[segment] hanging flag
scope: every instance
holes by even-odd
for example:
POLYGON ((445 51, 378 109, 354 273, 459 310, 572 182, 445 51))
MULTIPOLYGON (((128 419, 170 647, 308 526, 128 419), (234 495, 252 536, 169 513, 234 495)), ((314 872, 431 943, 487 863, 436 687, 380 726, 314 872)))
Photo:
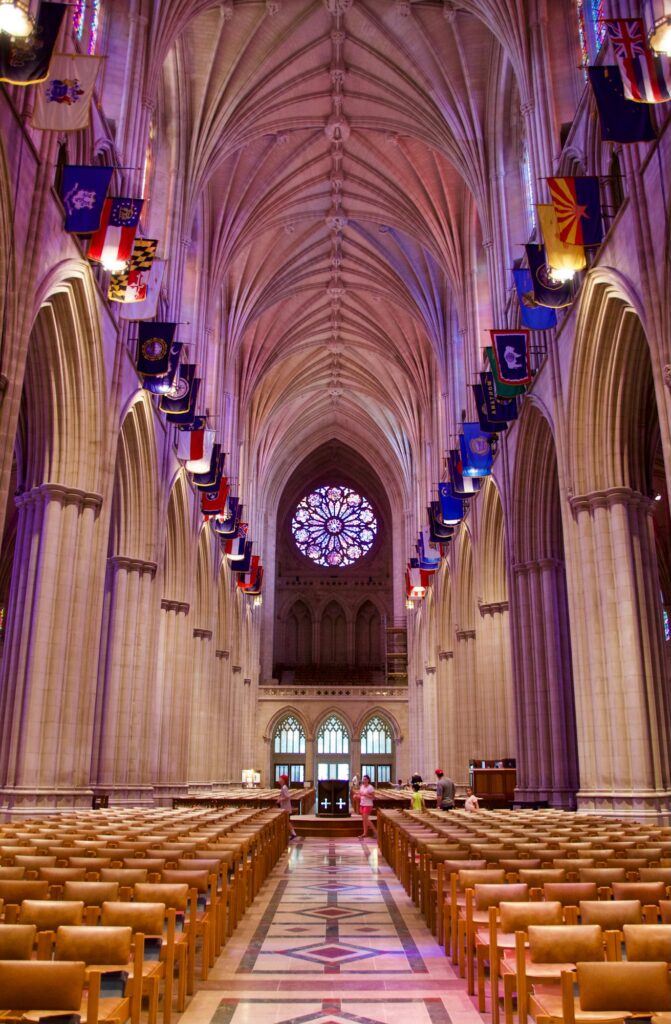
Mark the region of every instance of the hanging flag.
POLYGON ((218 486, 210 491, 201 490, 201 512, 208 520, 209 517, 223 514, 226 505, 229 489, 228 481, 226 477, 222 476, 218 486))
POLYGON ((136 361, 136 368, 139 374, 145 377, 165 377, 170 371, 170 355, 176 329, 176 323, 155 322, 139 323, 138 332, 138 343, 136 361))
POLYGON ((599 117, 602 141, 618 142, 624 144, 629 144, 652 141, 657 137, 652 121, 649 105, 634 102, 626 98, 621 73, 615 64, 588 68, 589 79, 595 99, 599 117))
POLYGON ((480 481, 476 478, 464 475, 461 453, 460 449, 452 449, 448 454, 448 468, 450 475, 453 493, 457 496, 462 496, 470 497, 480 489, 480 481))
POLYGON ((192 424, 196 418, 196 406, 201 382, 201 378, 194 378, 191 388, 191 401, 190 408, 186 411, 179 413, 167 413, 166 417, 168 422, 179 427, 192 424))
POLYGON ((531 383, 532 377, 529 362, 529 333, 527 329, 517 330, 490 330, 493 351, 496 363, 497 373, 497 380, 501 383, 509 385, 527 385, 531 383))
POLYGON ((555 277, 564 274, 572 276, 576 272, 585 269, 587 264, 584 247, 580 245, 573 245, 562 241, 559 237, 559 228, 553 204, 536 204, 536 210, 545 246, 548 263, 555 277))
POLYGON ((464 503, 463 499, 454 495, 451 484, 447 482, 442 482, 438 484, 439 500, 439 512, 442 523, 448 526, 456 525, 462 520, 464 513, 464 503))
POLYGON ((655 104, 671 100, 671 58, 664 56, 656 56, 648 45, 644 24, 641 18, 603 19, 622 78, 625 96, 631 101, 655 104))
POLYGON ((193 398, 192 394, 196 368, 195 364, 181 364, 178 377, 173 386, 162 398, 159 407, 160 411, 175 414, 188 412, 191 408, 193 398))
MULTIPOLYGON (((454 527, 444 525, 441 519, 440 512, 440 502, 431 502, 427 509, 429 525, 429 535, 432 543, 442 545, 448 542, 454 534, 454 527)), ((441 556, 445 553, 441 551, 441 556)))
POLYGON ((540 305, 535 297, 531 272, 526 268, 513 269, 513 277, 518 296, 522 323, 524 327, 534 330, 543 330, 554 328, 557 322, 556 314, 553 309, 540 305))
POLYGON ((415 600, 424 598, 426 593, 426 587, 422 585, 420 570, 412 568, 408 565, 406 569, 406 595, 408 599, 415 600))
POLYGON ((177 431, 177 458, 185 463, 185 469, 191 473, 199 473, 204 472, 210 467, 212 456, 214 441, 216 435, 214 430, 204 428, 191 431, 177 431))
POLYGON ((154 259, 151 266, 148 270, 139 270, 129 273, 125 301, 120 311, 120 318, 128 320, 136 320, 151 319, 156 315, 166 263, 166 260, 154 259))
POLYGON ((244 546, 244 552, 242 558, 234 559, 231 560, 230 571, 237 573, 248 573, 250 570, 252 556, 253 542, 249 541, 245 541, 244 546))
POLYGON ((472 385, 479 424, 482 431, 496 433, 507 429, 508 425, 507 421, 493 420, 488 413, 487 402, 484 395, 482 385, 478 384, 472 385))
POLYGON ((50 62, 48 77, 38 85, 35 106, 32 118, 32 125, 35 129, 61 132, 78 131, 89 127, 90 107, 96 79, 103 57, 67 53, 69 54, 54 54, 50 62))
POLYGON ((99 229, 94 233, 89 246, 88 259, 99 262, 109 269, 117 269, 122 264, 128 262, 132 254, 141 211, 144 200, 127 197, 114 197, 105 200, 99 229))
POLYGON ((481 372, 479 376, 483 399, 488 418, 493 421, 503 421, 507 423, 517 419, 518 415, 516 397, 502 398, 497 396, 494 375, 490 372, 481 372))
POLYGON ((559 229, 559 237, 561 241, 584 246, 595 246, 601 243, 603 236, 599 179, 594 176, 582 176, 578 177, 548 177, 549 190, 559 229))
POLYGON ((177 425, 177 430, 181 432, 189 432, 195 430, 205 430, 207 423, 207 416, 196 416, 190 423, 186 424, 177 425))
POLYGON ((221 477, 220 468, 220 461, 223 473, 223 461, 221 457, 221 445, 218 443, 214 443, 211 452, 210 461, 204 470, 193 475, 193 482, 196 488, 207 490, 211 490, 218 486, 221 477))
POLYGON ((237 585, 239 589, 246 591, 256 586, 257 577, 260 566, 260 556, 258 555, 252 556, 249 573, 239 578, 237 582, 237 585))
POLYGON ((145 376, 142 380, 142 385, 143 389, 153 394, 161 396, 166 395, 174 388, 179 374, 180 361, 182 348, 182 344, 177 342, 173 342, 169 355, 169 368, 167 373, 163 376, 145 376))
POLYGON ((525 390, 525 385, 511 385, 501 382, 498 376, 498 370, 492 347, 487 347, 485 350, 486 357, 489 363, 495 387, 497 398, 508 399, 524 394, 525 390))
POLYGON ((222 539, 232 538, 236 536, 243 509, 237 497, 229 497, 223 514, 216 517, 210 520, 210 525, 214 532, 218 534, 222 539))
POLYGON ((410 570, 419 570, 421 585, 426 589, 431 586, 433 579, 434 571, 425 570, 420 566, 418 558, 409 558, 409 564, 410 570))
POLYGON ((64 229, 70 233, 89 234, 95 232, 99 227, 107 190, 114 170, 109 167, 66 165, 63 170, 60 192, 66 215, 64 229))
POLYGON ((140 239, 136 238, 134 242, 130 261, 127 268, 120 272, 111 275, 108 293, 109 300, 125 303, 137 301, 136 297, 138 293, 136 285, 138 274, 148 273, 153 263, 158 243, 156 239, 140 239), (133 287, 129 284, 133 280, 133 287))
MULTIPOLYGON (((243 588, 246 596, 257 596, 261 594, 263 582, 264 572, 263 566, 258 563, 255 573, 252 573, 250 583, 245 585, 243 588)), ((254 557, 251 562, 254 563, 254 557)))
POLYGON ((433 573, 440 568, 440 554, 434 550, 432 551, 429 546, 425 542, 423 531, 420 529, 416 546, 417 555, 420 568, 433 573))
POLYGON ((27 38, 16 38, 4 33, 0 33, 0 81, 22 86, 40 83, 48 77, 51 58, 64 13, 68 5, 60 3, 41 3, 36 19, 34 31, 27 38))
POLYGON ((540 306, 556 309, 570 305, 574 297, 574 281, 560 282, 555 280, 552 275, 552 271, 547 260, 545 246, 531 243, 524 245, 529 265, 535 299, 540 306))
POLYGON ((466 422, 462 424, 463 432, 459 437, 462 462, 462 473, 464 477, 481 477, 490 475, 493 462, 493 454, 491 440, 491 435, 482 431, 479 423, 466 422))

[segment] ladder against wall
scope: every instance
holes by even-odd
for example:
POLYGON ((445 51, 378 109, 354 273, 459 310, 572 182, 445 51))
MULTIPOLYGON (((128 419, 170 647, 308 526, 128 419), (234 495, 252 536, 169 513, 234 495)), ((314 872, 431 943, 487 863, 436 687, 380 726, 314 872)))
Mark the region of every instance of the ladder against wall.
POLYGON ((385 661, 385 682, 390 685, 407 685, 408 673, 407 625, 404 619, 384 619, 385 661))

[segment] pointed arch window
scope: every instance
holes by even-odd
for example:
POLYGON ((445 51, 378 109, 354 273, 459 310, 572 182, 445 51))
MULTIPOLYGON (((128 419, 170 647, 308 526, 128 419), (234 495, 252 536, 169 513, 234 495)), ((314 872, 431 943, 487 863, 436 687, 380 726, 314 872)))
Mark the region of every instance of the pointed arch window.
POLYGON ((361 746, 361 775, 368 775, 374 785, 389 785, 393 779, 394 757, 394 747, 392 731, 388 723, 380 715, 373 715, 363 727, 360 738, 361 746))
POLYGON ((332 715, 323 723, 319 731, 317 741, 317 750, 318 754, 349 754, 349 735, 345 725, 337 716, 332 715))
POLYGON ((301 785, 305 782, 306 738, 305 730, 299 720, 294 715, 288 714, 277 724, 273 737, 271 775, 276 785, 280 786, 280 776, 287 774, 291 785, 301 785))
POLYGON ((378 715, 369 720, 363 729, 361 736, 361 755, 380 755, 391 754, 392 750, 392 735, 389 726, 378 715))
POLYGON ((305 732, 299 721, 293 716, 288 716, 279 723, 275 732, 274 743, 274 750, 276 754, 299 754, 304 755, 306 748, 306 741, 305 732))

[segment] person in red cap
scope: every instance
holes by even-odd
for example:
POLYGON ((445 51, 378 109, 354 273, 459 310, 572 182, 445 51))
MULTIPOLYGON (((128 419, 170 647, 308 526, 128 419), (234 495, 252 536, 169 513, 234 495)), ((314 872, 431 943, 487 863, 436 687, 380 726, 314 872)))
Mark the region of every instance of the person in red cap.
POLYGON ((291 820, 291 814, 292 808, 290 792, 288 787, 289 777, 286 773, 279 776, 281 787, 278 799, 278 806, 288 815, 290 834, 290 839, 295 839, 297 835, 293 827, 291 820))
POLYGON ((455 785, 453 780, 444 776, 444 772, 440 767, 435 770, 436 780, 436 790, 437 808, 444 810, 452 810, 454 807, 455 785))

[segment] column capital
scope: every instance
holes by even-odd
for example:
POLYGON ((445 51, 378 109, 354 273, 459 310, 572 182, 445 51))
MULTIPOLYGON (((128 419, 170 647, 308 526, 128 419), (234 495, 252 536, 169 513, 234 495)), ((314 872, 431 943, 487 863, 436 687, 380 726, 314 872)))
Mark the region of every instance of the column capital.
POLYGON ((453 650, 440 650, 438 653, 439 660, 444 661, 449 659, 453 659, 454 655, 453 650))
POLYGON ((58 501, 63 505, 73 504, 80 508, 91 508, 97 512, 101 509, 103 499, 101 495, 76 488, 69 487, 56 483, 44 483, 15 496, 15 503, 19 508, 23 506, 50 500, 58 501))
POLYGON ((179 613, 189 614, 190 606, 188 603, 170 599, 163 598, 161 601, 161 610, 172 611, 179 613))
POLYGON ((108 558, 108 563, 114 567, 124 569, 128 572, 137 572, 141 574, 147 573, 153 578, 156 574, 158 565, 154 562, 137 559, 119 555, 115 555, 108 558))
POLYGON ((233 665, 232 668, 233 673, 237 674, 241 673, 242 669, 243 668, 239 665, 233 665))
POLYGON ((246 677, 244 678, 243 679, 243 684, 247 686, 251 686, 252 681, 250 677, 246 677))
POLYGON ((492 602, 488 603, 478 602, 478 605, 481 616, 500 614, 509 610, 509 601, 501 601, 499 602, 492 602))
POLYGON ((618 505, 623 505, 631 507, 639 507, 651 514, 654 508, 653 499, 631 488, 622 486, 591 492, 577 496, 569 496, 569 504, 575 517, 579 513, 585 511, 592 511, 603 508, 610 509, 618 505))
POLYGON ((457 627, 455 632, 457 641, 460 641, 473 639, 474 640, 476 636, 476 633, 475 629, 461 629, 457 627))
POLYGON ((193 635, 195 638, 211 640, 212 636, 212 630, 205 629, 199 628, 194 628, 193 635))
POLYGON ((435 675, 436 671, 436 666, 434 665, 425 665, 425 673, 428 675, 435 675))
POLYGON ((219 659, 224 660, 228 660, 230 656, 230 652, 227 650, 215 650, 215 656, 219 659))

